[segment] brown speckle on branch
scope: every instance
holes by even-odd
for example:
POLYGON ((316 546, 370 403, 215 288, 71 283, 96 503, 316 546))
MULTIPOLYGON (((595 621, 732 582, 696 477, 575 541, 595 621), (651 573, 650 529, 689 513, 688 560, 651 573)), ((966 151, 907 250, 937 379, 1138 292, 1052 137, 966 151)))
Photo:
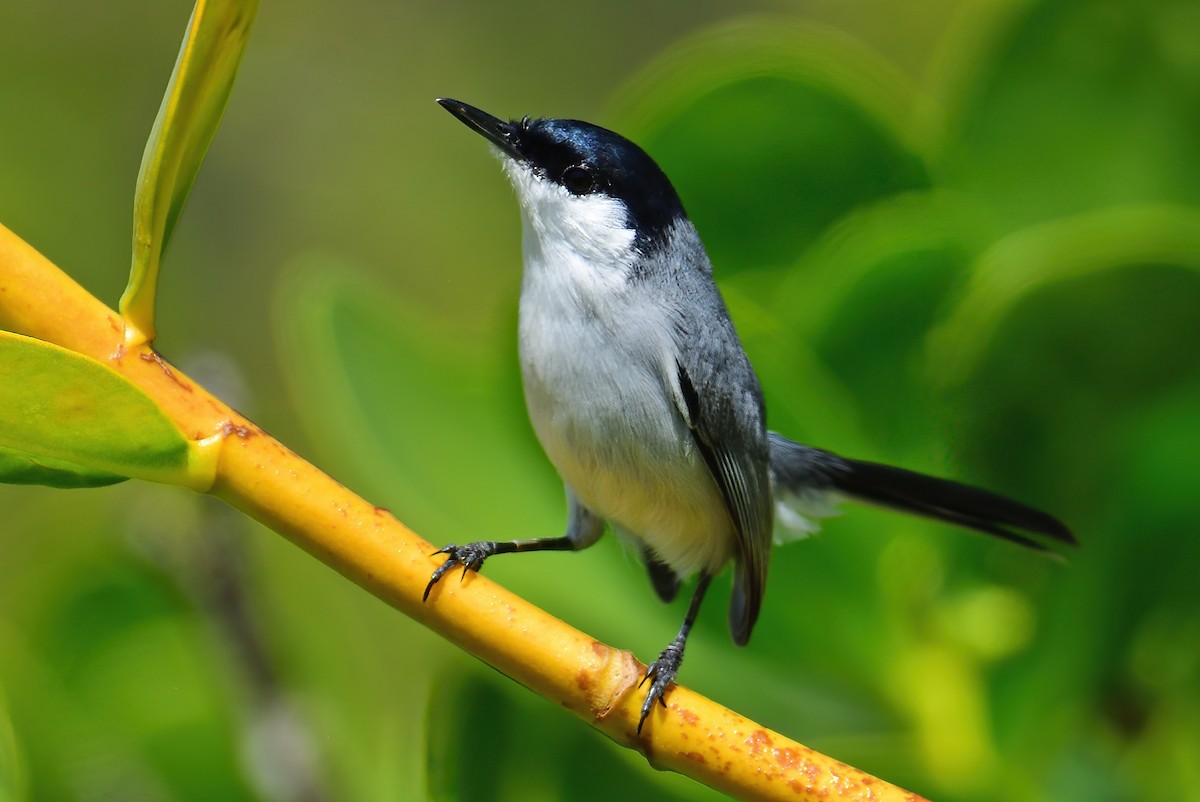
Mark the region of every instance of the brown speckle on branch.
POLYGON ((236 424, 230 420, 226 420, 221 425, 221 432, 227 437, 231 435, 235 435, 239 438, 245 440, 259 433, 250 427, 236 424))
POLYGON ((778 763, 785 768, 793 768, 797 766, 801 759, 796 750, 791 748, 776 749, 774 755, 778 763))
POLYGON ((138 354, 141 359, 148 362, 156 362, 166 377, 172 381, 182 389, 189 393, 193 393, 193 389, 191 385, 179 379, 164 358, 154 350, 147 351, 149 352, 138 354))
POLYGON ((763 751, 772 747, 773 743, 770 737, 765 730, 760 729, 751 734, 745 741, 751 755, 758 755, 763 751))

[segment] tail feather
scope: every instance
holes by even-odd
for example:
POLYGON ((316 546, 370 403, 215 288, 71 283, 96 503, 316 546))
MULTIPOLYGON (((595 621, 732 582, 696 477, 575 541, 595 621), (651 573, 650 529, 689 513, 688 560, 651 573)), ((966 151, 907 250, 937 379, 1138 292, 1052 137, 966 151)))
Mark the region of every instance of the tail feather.
POLYGON ((776 483, 797 496, 823 491, 840 493, 866 502, 921 515, 995 536, 1038 551, 1048 551, 1045 546, 1022 532, 1042 536, 1076 546, 1077 540, 1068 528, 1054 516, 986 490, 900 468, 846 458, 793 442, 773 432, 770 436, 771 467, 776 483))

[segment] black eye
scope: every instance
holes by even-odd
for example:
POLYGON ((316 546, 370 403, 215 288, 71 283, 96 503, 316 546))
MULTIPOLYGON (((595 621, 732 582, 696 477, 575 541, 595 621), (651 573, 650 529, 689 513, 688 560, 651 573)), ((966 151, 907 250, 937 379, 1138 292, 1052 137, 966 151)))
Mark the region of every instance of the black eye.
POLYGON ((562 175, 562 184, 571 193, 577 195, 584 195, 591 191, 595 184, 594 175, 588 167, 581 165, 576 165, 567 168, 562 175))

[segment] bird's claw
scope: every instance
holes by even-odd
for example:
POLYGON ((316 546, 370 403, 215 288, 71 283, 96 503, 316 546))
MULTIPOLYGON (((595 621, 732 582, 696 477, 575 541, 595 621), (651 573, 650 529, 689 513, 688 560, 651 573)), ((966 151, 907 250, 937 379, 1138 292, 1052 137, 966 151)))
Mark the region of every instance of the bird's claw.
POLYGON ((463 570, 462 574, 464 578, 468 571, 479 571, 487 557, 494 553, 495 543, 490 541, 481 541, 460 546, 454 544, 450 544, 436 551, 431 555, 444 554, 448 555, 446 560, 433 572, 422 596, 422 602, 427 599, 434 585, 449 571, 456 565, 461 565, 463 570))
POLYGON ((674 642, 660 653, 660 657, 649 665, 645 675, 638 687, 641 688, 648 680, 652 683, 643 703, 637 729, 639 734, 656 701, 666 708, 664 694, 667 688, 673 683, 682 661, 683 651, 681 645, 674 642))

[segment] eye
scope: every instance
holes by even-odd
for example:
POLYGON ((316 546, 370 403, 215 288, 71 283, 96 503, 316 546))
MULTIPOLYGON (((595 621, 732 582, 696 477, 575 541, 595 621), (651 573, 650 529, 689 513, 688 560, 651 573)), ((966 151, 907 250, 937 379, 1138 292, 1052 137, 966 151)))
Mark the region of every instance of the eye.
POLYGON ((568 191, 575 195, 584 195, 591 191, 595 184, 595 179, 591 169, 583 165, 576 165, 567 168, 562 175, 561 183, 568 191))

